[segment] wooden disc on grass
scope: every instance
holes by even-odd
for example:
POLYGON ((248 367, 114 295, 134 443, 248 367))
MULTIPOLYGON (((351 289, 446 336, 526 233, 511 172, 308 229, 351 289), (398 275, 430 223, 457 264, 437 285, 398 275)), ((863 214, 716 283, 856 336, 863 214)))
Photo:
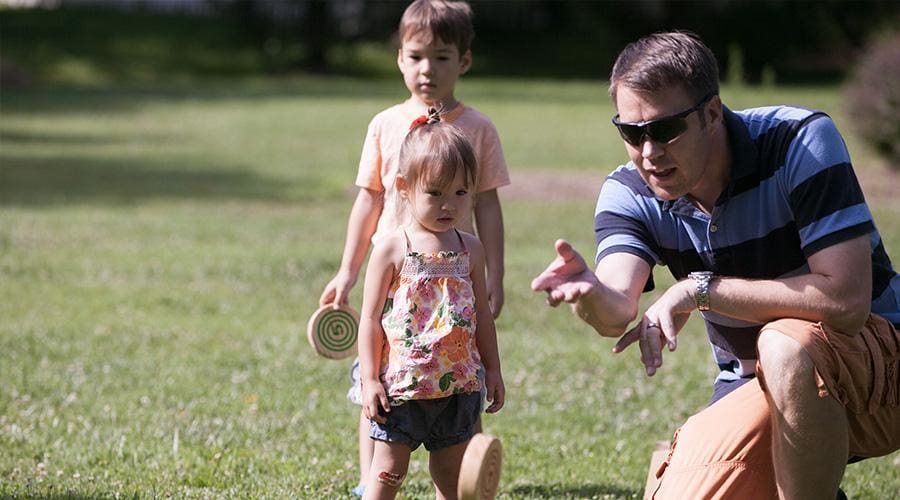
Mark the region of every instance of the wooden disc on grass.
POLYGON ((310 317, 307 332, 310 344, 320 356, 332 359, 342 359, 356 354, 356 348, 359 321, 357 312, 349 306, 343 305, 336 309, 330 304, 321 307, 310 317))
POLYGON ((458 483, 458 497, 462 500, 490 500, 495 498, 498 489, 502 465, 502 445, 497 438, 484 434, 478 433, 471 439, 463 456, 458 483))

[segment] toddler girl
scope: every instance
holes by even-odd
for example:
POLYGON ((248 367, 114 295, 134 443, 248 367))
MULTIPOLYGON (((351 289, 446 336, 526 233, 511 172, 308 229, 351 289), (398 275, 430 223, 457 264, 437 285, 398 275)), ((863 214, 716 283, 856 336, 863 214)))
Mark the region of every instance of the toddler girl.
POLYGON ((475 184, 476 160, 470 144, 454 126, 439 121, 437 112, 430 108, 429 115, 416 121, 401 147, 396 185, 399 201, 407 208, 405 224, 376 243, 367 269, 360 326, 359 349, 363 412, 371 421, 370 437, 374 440, 375 452, 363 498, 394 498, 407 472, 411 452, 423 443, 430 453, 429 468, 439 498, 455 498, 461 460, 482 408, 482 384, 490 404, 486 411, 493 414, 503 406, 504 394, 494 322, 487 298, 483 246, 475 236, 453 228, 457 219, 471 210, 472 188, 475 184), (484 364, 483 382, 477 372, 484 364))

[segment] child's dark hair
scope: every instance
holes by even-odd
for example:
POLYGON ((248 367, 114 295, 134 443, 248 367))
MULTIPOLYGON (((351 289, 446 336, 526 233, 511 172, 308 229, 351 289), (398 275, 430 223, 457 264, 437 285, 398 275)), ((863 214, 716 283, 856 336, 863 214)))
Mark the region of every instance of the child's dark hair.
POLYGON ((409 186, 421 185, 442 187, 450 184, 458 171, 462 170, 467 188, 476 184, 477 160, 471 145, 468 140, 458 128, 449 124, 434 120, 415 126, 407 135, 401 147, 399 158, 399 175, 403 176, 409 186))
POLYGON ((445 43, 455 45, 458 49, 460 57, 470 50, 474 34, 471 8, 466 2, 460 1, 451 2, 443 0, 415 0, 405 11, 401 19, 399 27, 399 40, 401 44, 410 37, 416 35, 424 36, 424 43, 431 43, 435 36, 445 43))

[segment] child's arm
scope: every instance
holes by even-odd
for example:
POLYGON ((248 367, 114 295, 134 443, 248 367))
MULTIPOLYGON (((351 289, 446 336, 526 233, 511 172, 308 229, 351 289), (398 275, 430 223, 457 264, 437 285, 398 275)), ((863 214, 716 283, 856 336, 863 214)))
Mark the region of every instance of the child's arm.
POLYGON ((363 302, 360 318, 358 345, 363 412, 368 419, 382 423, 386 420, 378 411, 379 404, 386 412, 390 412, 390 405, 380 378, 382 352, 385 336, 381 323, 382 313, 389 287, 399 268, 396 258, 397 250, 397 238, 390 236, 377 244, 369 261, 365 279, 363 302))
POLYGON ((485 252, 479 240, 473 236, 466 234, 466 244, 471 254, 471 268, 470 277, 472 281, 475 298, 476 318, 476 344, 483 364, 485 368, 485 382, 487 394, 487 399, 492 402, 486 411, 491 414, 500 410, 504 404, 505 396, 505 386, 502 378, 496 332, 492 313, 487 301, 487 292, 485 284, 485 273, 484 266, 485 252))
POLYGON ((371 238, 376 230, 378 221, 383 209, 383 192, 376 191, 361 187, 352 208, 348 221, 347 234, 341 265, 338 272, 326 286, 320 297, 320 307, 333 302, 335 306, 347 303, 349 294, 356 282, 368 249, 371 238))
POLYGON ((496 188, 476 194, 475 219, 478 236, 484 247, 487 272, 486 288, 487 292, 487 298, 494 319, 498 317, 504 304, 504 291, 503 287, 504 269, 504 231, 501 207, 496 188))

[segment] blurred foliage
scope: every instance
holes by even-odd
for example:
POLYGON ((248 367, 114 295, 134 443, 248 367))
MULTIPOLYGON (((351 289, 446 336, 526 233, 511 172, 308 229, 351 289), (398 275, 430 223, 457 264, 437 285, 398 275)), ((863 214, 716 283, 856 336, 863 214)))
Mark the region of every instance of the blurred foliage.
POLYGON ((900 31, 875 42, 863 56, 858 65, 851 80, 845 85, 846 110, 857 133, 865 141, 895 170, 900 170, 900 31))
MULTIPOLYGON (((0 9, 0 56, 7 76, 16 68, 39 82, 82 82, 185 80, 200 76, 306 73, 312 72, 371 77, 396 75, 394 30, 407 2, 350 0, 285 2, 278 0, 185 1, 167 6, 184 11, 155 12, 148 9, 153 2, 64 2, 56 9, 0 9)), ((772 83, 776 75, 779 82, 836 80, 842 78, 860 50, 874 35, 900 23, 900 3, 893 0, 838 1, 746 0, 629 1, 473 0, 476 32, 473 73, 482 76, 519 76, 543 78, 605 78, 617 53, 627 43, 650 32, 671 29, 690 29, 700 34, 719 58, 724 79, 772 83)))

